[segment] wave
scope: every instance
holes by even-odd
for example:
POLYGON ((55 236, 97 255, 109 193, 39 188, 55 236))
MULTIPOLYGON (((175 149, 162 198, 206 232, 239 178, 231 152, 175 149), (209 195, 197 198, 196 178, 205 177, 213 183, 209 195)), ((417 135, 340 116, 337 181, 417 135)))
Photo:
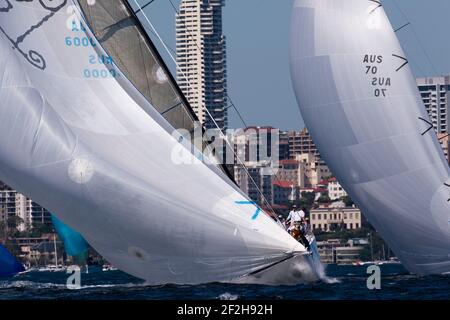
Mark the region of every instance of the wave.
POLYGON ((226 292, 227 293, 224 293, 218 296, 218 299, 221 300, 225 300, 230 301, 237 300, 239 299, 239 295, 234 295, 230 293, 226 292))

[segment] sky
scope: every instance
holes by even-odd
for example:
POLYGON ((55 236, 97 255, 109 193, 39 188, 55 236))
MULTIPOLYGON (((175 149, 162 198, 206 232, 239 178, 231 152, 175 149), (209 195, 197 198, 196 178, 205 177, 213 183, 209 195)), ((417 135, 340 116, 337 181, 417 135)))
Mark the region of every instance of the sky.
MULTIPOLYGON (((290 19, 294 0, 225 0, 224 17, 224 32, 227 38, 228 88, 230 96, 242 115, 247 125, 269 125, 285 130, 301 130, 304 126, 292 87, 289 68, 289 51, 290 19)), ((447 33, 450 28, 450 0, 383 0, 383 5, 395 29, 410 21, 411 25, 397 32, 399 39, 411 63, 411 66, 416 77, 440 75, 450 75, 450 38, 447 33)), ((169 0, 157 0, 145 9, 146 14, 161 37, 171 49, 175 49, 175 14, 169 0)), ((233 109, 229 109, 230 128, 239 128, 244 126, 233 109)), ((164 57, 171 70, 175 71, 175 65, 168 55, 164 53, 164 57)), ((145 4, 149 0, 129 0, 145 4)), ((171 0, 177 8, 180 0, 171 0)), ((159 44, 160 52, 165 51, 159 44)))

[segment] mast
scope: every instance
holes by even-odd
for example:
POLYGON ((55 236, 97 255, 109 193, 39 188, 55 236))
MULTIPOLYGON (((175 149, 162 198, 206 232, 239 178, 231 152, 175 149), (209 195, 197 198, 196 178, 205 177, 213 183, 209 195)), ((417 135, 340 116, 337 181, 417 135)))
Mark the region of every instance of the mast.
POLYGON ((58 267, 58 257, 57 253, 56 238, 56 232, 54 235, 54 247, 55 263, 55 267, 58 267))

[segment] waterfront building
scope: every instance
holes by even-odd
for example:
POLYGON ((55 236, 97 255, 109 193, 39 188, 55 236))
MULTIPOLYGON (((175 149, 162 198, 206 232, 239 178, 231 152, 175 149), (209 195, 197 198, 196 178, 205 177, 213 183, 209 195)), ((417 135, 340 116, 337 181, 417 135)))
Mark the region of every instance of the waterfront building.
POLYGON ((328 185, 327 187, 328 191, 328 195, 329 197, 332 201, 341 199, 341 198, 346 196, 348 195, 347 193, 340 184, 337 180, 336 178, 332 178, 328 180, 328 185))
POLYGON ((359 208, 353 207, 347 207, 343 208, 335 207, 322 207, 320 208, 311 210, 310 215, 310 223, 313 230, 320 230, 326 232, 331 232, 337 230, 345 229, 350 230, 360 229, 362 221, 361 212, 359 208))
POLYGON ((299 161, 303 167, 304 173, 304 185, 301 185, 307 187, 311 186, 315 187, 322 181, 328 178, 332 175, 327 165, 319 158, 315 154, 309 153, 300 154, 295 156, 295 160, 299 161))
POLYGON ((288 131, 289 152, 290 158, 294 159, 298 156, 304 154, 312 154, 318 158, 321 158, 317 148, 312 139, 307 129, 305 128, 300 131, 288 131))
POLYGON ((296 159, 281 160, 277 171, 276 172, 276 180, 289 182, 296 187, 303 188, 309 187, 313 189, 321 187, 326 188, 326 185, 320 186, 320 183, 330 176, 331 172, 324 162, 316 157, 314 154, 301 154, 296 156, 296 159))
POLYGON ((277 205, 288 205, 294 202, 299 199, 299 187, 293 184, 289 181, 275 180, 273 183, 273 203, 277 205))
POLYGON ((297 160, 287 159, 289 160, 281 160, 276 175, 277 180, 281 181, 285 181, 296 187, 300 187, 301 188, 305 186, 305 178, 306 180, 305 171, 305 164, 297 160))
POLYGON ((222 8, 225 4, 225 0, 182 0, 176 18, 176 29, 177 79, 180 87, 200 121, 208 129, 216 129, 215 121, 221 130, 225 131, 228 127, 227 104, 227 80, 226 39, 223 33, 222 24, 222 8))
POLYGON ((3 210, 4 220, 14 217, 20 218, 22 222, 16 226, 19 231, 23 231, 30 227, 36 226, 41 224, 48 225, 52 224, 50 213, 45 209, 31 199, 11 188, 5 184, 0 182, 0 206, 3 210))
POLYGON ((321 258, 322 263, 326 264, 350 265, 359 261, 361 252, 369 243, 366 239, 351 239, 344 243, 339 239, 330 239, 326 241, 321 241, 317 242, 318 251, 321 258))
POLYGON ((243 129, 238 129, 234 134, 233 140, 235 157, 239 157, 240 161, 235 158, 235 163, 238 164, 241 162, 253 162, 268 161, 274 164, 279 163, 280 147, 282 145, 283 152, 285 153, 287 148, 285 144, 286 140, 284 136, 282 144, 280 142, 280 135, 282 135, 279 130, 269 126, 258 127, 257 125, 243 129))
POLYGON ((287 131, 280 131, 279 129, 278 134, 278 151, 279 155, 278 157, 280 161, 282 160, 286 160, 290 159, 289 140, 289 136, 287 131))
POLYGON ((268 204, 273 204, 273 175, 272 173, 273 169, 268 161, 264 162, 246 162, 244 168, 240 165, 236 165, 234 170, 235 174, 235 181, 243 192, 247 194, 252 201, 263 207, 267 207, 268 204))
POLYGON ((430 118, 431 123, 432 123, 436 133, 450 133, 449 128, 449 108, 450 80, 450 76, 443 77, 430 77, 420 78, 416 79, 418 88, 430 118))
POLYGON ((438 136, 438 138, 444 152, 444 154, 446 158, 450 165, 450 156, 449 152, 450 148, 449 149, 450 143, 450 135, 446 133, 439 133, 438 136))

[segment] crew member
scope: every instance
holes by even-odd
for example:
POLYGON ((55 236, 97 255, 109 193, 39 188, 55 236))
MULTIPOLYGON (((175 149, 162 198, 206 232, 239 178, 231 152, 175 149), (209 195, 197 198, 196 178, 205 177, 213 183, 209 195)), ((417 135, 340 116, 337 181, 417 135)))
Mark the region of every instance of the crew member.
POLYGON ((304 212, 302 210, 298 211, 296 205, 294 205, 288 216, 286 220, 286 223, 289 223, 291 228, 297 223, 301 223, 302 219, 301 214, 302 211, 304 216, 304 212))

